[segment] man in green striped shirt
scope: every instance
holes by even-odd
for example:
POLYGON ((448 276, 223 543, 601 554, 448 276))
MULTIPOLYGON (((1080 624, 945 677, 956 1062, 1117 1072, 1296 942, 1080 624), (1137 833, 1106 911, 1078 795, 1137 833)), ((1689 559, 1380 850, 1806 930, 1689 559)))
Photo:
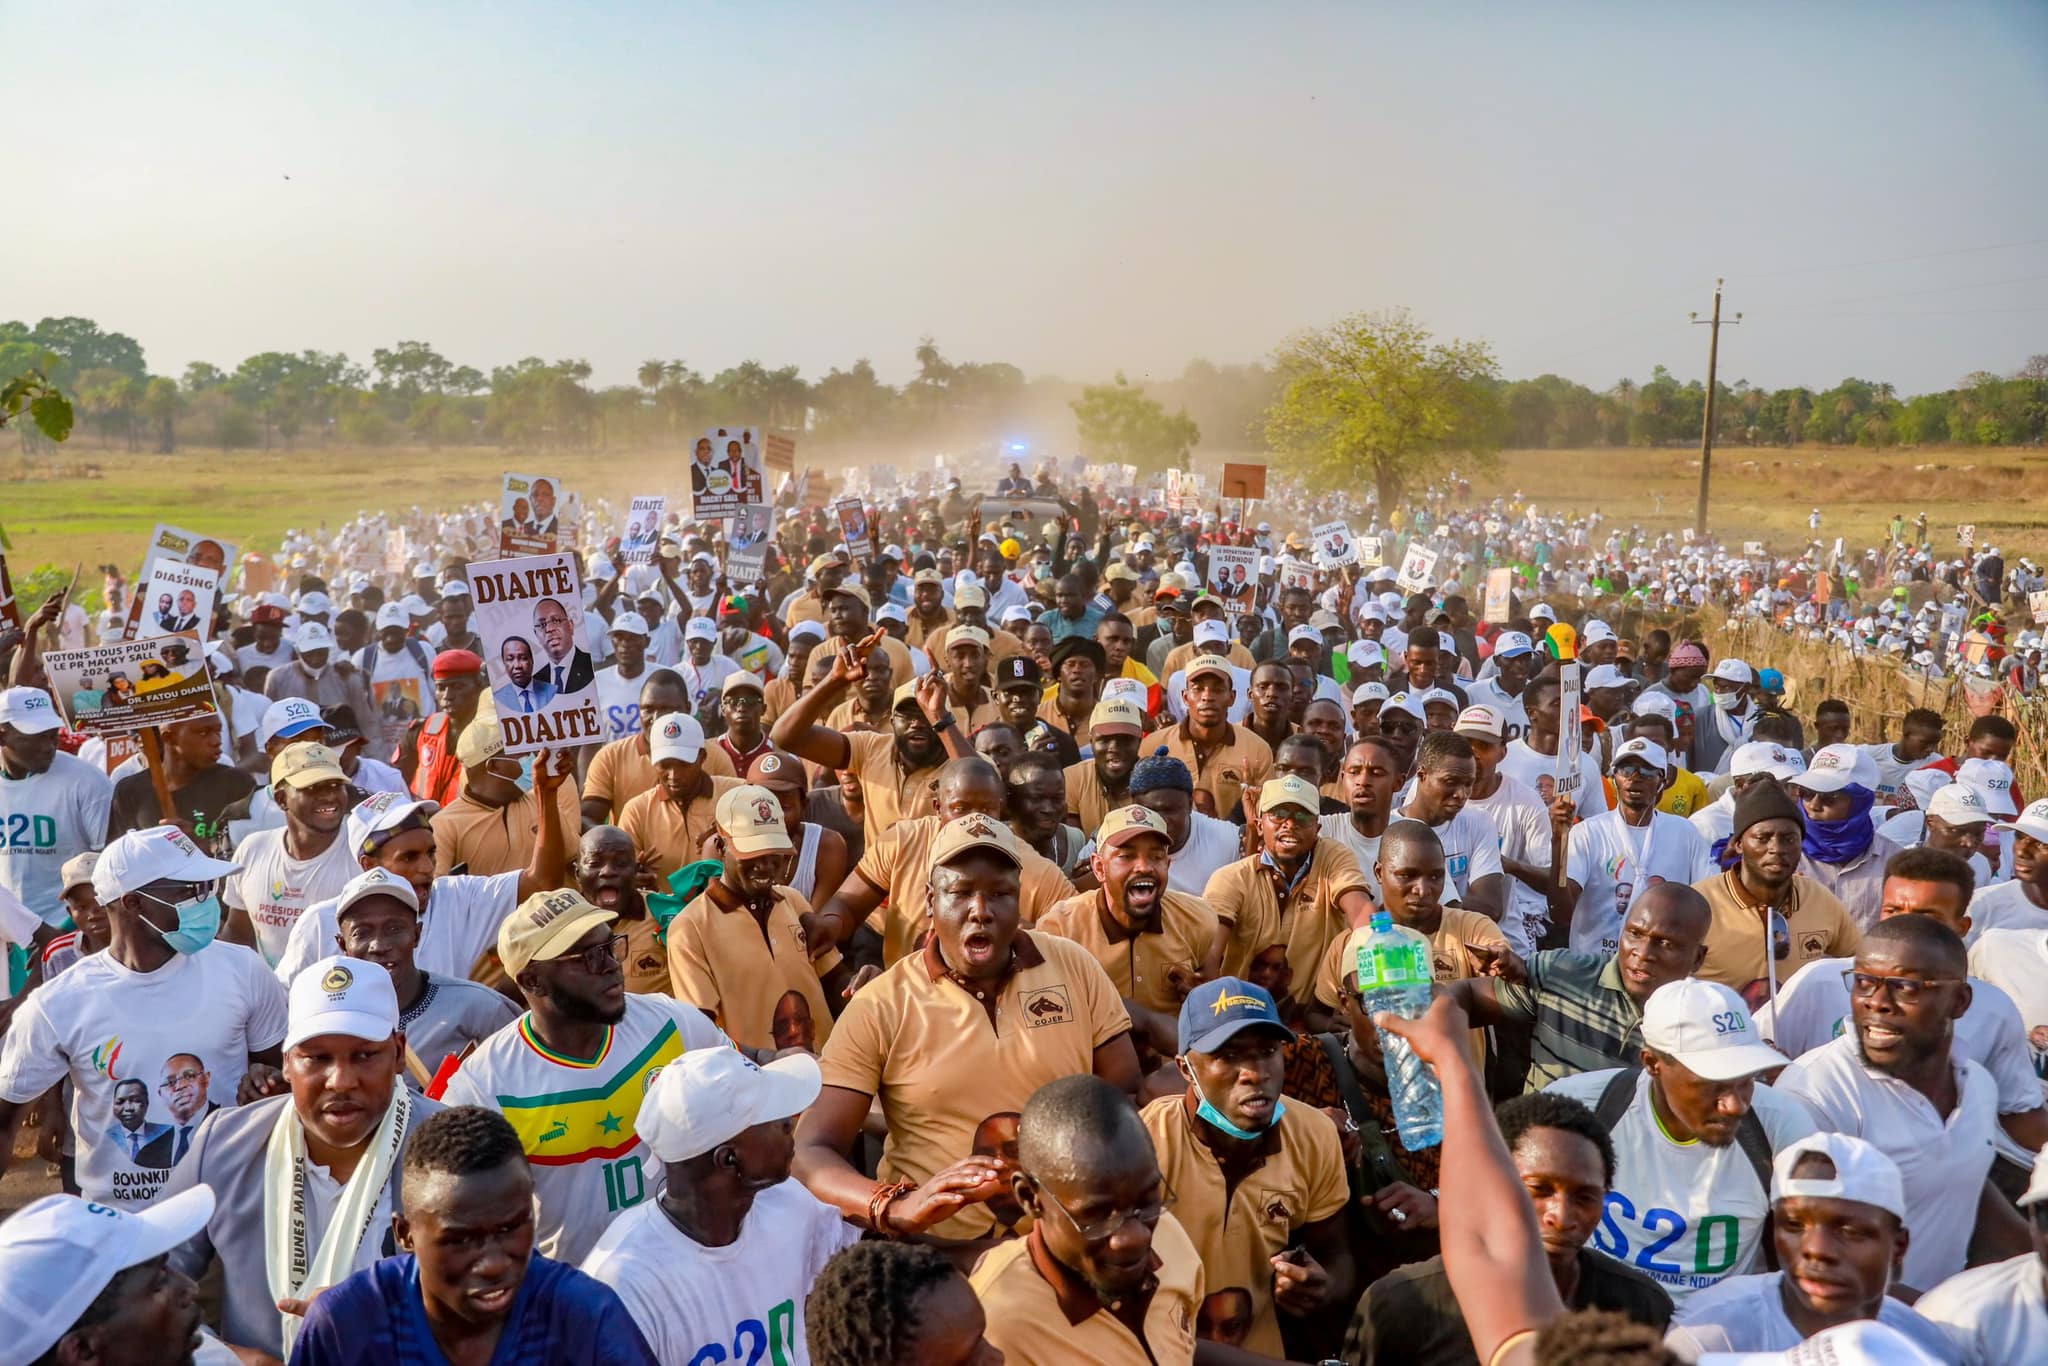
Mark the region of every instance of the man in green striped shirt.
POLYGON ((1463 1006, 1474 1025, 1529 1031, 1531 1060, 1525 1090, 1538 1092, 1555 1080, 1579 1073, 1633 1065, 1643 1045, 1640 1029, 1643 1003, 1664 984, 1693 975, 1704 960, 1711 912, 1703 896, 1684 883, 1658 882, 1635 896, 1622 927, 1619 950, 1610 955, 1555 949, 1537 953, 1528 961, 1526 984, 1482 976, 1446 984, 1446 990, 1463 1006))

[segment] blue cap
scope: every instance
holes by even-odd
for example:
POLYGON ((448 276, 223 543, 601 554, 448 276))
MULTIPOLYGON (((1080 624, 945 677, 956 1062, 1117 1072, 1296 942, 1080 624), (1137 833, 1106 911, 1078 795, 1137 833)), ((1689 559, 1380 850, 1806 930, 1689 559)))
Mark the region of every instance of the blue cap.
POLYGON ((1225 976, 1198 986, 1185 998, 1179 1014, 1179 1052, 1212 1053, 1245 1028, 1263 1027, 1279 1031, 1290 1043, 1296 1035, 1283 1024, 1274 1000, 1265 989, 1236 977, 1225 976))
POLYGON ((1766 668, 1758 670, 1757 683, 1762 691, 1775 695, 1783 694, 1785 690, 1785 680, 1780 670, 1766 668))

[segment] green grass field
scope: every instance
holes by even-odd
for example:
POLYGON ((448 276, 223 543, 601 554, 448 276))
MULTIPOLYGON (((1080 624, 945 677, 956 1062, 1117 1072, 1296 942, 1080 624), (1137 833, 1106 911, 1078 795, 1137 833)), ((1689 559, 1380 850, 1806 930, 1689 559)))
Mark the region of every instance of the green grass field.
MULTIPOLYGON (((506 468, 555 473, 590 499, 626 497, 681 482, 682 451, 589 452, 572 455, 538 455, 472 447, 439 450, 319 448, 282 452, 189 450, 168 456, 124 454, 83 444, 30 462, 14 450, 0 457, 0 522, 14 546, 8 557, 18 581, 38 566, 88 566, 82 586, 97 585, 91 566, 111 561, 132 572, 151 527, 159 520, 235 540, 246 549, 274 550, 285 528, 338 524, 359 512, 450 505, 492 497, 506 468)), ((1823 536, 1846 535, 1854 546, 1882 536, 1892 514, 1927 512, 1935 544, 1946 549, 1958 522, 1975 522, 1980 544, 1997 543, 2011 556, 2048 554, 2048 452, 1978 449, 1873 453, 1853 450, 1729 448, 1715 456, 1711 524, 1727 540, 1763 539, 1778 549, 1804 544, 1808 509, 1823 507, 1823 536)), ((1541 507, 1600 508, 1611 518, 1665 530, 1690 524, 1698 474, 1696 452, 1655 450, 1506 451, 1496 471, 1475 477, 1475 494, 1521 492, 1541 507)), ((833 452, 806 449, 804 462, 837 468, 833 452)), ((1220 457, 1202 452, 1204 467, 1220 457)))

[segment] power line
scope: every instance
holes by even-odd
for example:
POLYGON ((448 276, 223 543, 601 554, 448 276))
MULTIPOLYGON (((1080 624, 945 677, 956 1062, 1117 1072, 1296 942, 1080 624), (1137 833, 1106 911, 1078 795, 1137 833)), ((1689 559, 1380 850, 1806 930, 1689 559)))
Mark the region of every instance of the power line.
POLYGON ((2048 273, 2000 280, 1972 282, 1918 290, 1894 291, 1836 299, 1812 301, 1778 311, 1794 313, 1816 308, 1894 298, 1908 298, 1948 294, 1963 291, 2032 283, 2048 279, 2048 273))
POLYGON ((1752 280, 1831 271, 1856 269, 2027 247, 2048 244, 2048 237, 1956 248, 1879 259, 1824 265, 1818 265, 1748 273, 1739 277, 1752 280))

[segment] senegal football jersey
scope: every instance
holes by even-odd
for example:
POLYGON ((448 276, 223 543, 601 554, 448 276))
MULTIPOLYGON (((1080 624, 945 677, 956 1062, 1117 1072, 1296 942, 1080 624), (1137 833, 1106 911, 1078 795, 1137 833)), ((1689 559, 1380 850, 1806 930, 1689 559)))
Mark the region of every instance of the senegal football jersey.
POLYGON ((452 1078, 444 1098, 448 1105, 480 1105, 500 1111, 518 1131, 532 1167, 537 1203, 537 1250, 551 1258, 579 1266, 616 1214, 660 1193, 663 1170, 639 1141, 635 1125, 641 1102, 659 1069, 692 1048, 732 1045, 698 1008, 666 997, 627 994, 625 1017, 610 1029, 596 1057, 576 1060, 550 1050, 534 1032, 527 1014, 487 1038, 452 1078))

